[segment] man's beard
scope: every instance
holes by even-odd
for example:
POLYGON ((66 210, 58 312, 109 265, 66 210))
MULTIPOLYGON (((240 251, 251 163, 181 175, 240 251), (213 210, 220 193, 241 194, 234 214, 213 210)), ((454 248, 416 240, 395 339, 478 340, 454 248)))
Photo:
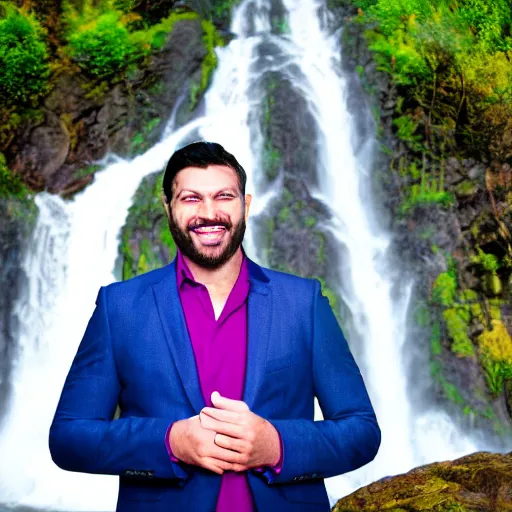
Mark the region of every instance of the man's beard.
MULTIPOLYGON (((227 245, 221 253, 215 256, 206 255, 199 251, 196 247, 190 233, 190 225, 184 231, 178 226, 171 212, 168 223, 171 234, 177 247, 181 252, 185 256, 198 265, 205 268, 212 269, 218 268, 228 261, 236 252, 242 243, 244 236, 246 227, 246 223, 243 215, 235 228, 227 245)), ((219 225, 225 227, 226 231, 225 236, 229 236, 232 228, 232 223, 228 221, 214 220, 209 220, 201 218, 194 223, 194 227, 219 225)))

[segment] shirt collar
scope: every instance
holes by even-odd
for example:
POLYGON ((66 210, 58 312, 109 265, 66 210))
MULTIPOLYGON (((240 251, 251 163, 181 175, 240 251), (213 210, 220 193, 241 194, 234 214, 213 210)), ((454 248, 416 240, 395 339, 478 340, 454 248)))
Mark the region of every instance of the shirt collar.
MULTIPOLYGON (((176 262, 177 285, 179 289, 182 287, 183 282, 188 281, 195 284, 199 284, 194 278, 192 273, 183 255, 179 249, 177 249, 176 262)), ((249 275, 247 257, 243 246, 241 246, 243 256, 239 275, 237 280, 249 281, 249 275)))

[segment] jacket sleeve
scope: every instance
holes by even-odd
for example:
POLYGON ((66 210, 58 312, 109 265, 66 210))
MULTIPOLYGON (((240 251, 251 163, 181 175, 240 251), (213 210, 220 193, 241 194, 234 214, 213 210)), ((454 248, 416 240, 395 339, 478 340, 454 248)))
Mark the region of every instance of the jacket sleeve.
POLYGON ((100 287, 96 301, 96 305, 66 379, 49 432, 49 447, 53 461, 62 469, 79 472, 118 475, 130 477, 177 479, 183 483, 189 474, 169 459, 164 440, 168 427, 177 418, 127 417, 113 420, 121 388, 113 352, 108 318, 107 287, 100 287))
POLYGON ((321 294, 320 283, 314 279, 312 361, 314 393, 317 398, 324 417, 323 421, 315 421, 304 419, 269 419, 279 432, 282 438, 285 456, 281 472, 268 482, 276 484, 316 478, 327 478, 354 470, 373 460, 380 446, 381 434, 375 414, 358 367, 326 297, 321 294))

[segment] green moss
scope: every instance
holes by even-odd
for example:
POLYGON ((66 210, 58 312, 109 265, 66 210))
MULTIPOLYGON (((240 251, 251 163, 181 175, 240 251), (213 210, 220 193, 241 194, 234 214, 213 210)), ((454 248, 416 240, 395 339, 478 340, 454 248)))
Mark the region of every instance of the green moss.
POLYGON ((0 152, 0 197, 15 197, 21 199, 25 198, 29 191, 22 180, 19 175, 13 173, 7 166, 5 156, 0 152))
POLYGON ((102 167, 99 165, 90 165, 86 167, 75 172, 74 175, 75 178, 82 178, 96 173, 102 167))
POLYGON ((429 225, 424 228, 418 235, 421 239, 426 240, 431 238, 435 235, 436 231, 436 226, 432 225, 429 225))
POLYGON ((162 174, 151 175, 144 178, 134 197, 133 203, 129 210, 127 221, 123 229, 120 247, 120 252, 123 257, 123 279, 128 279, 140 273, 159 268, 168 263, 176 255, 176 248, 168 227, 167 218, 161 200, 162 174))
POLYGON ((434 302, 443 306, 451 307, 454 303, 457 287, 457 278, 454 270, 447 270, 449 271, 439 274, 439 275, 434 282, 432 292, 432 298, 434 302))
POLYGON ((462 405, 466 406, 466 403, 456 386, 451 383, 444 377, 443 372, 443 368, 442 363, 439 359, 435 359, 430 361, 429 365, 431 375, 434 380, 439 383, 443 396, 450 401, 458 405, 462 405))
POLYGON ((435 322, 432 327, 430 339, 430 348, 431 354, 435 356, 440 355, 442 350, 441 339, 441 331, 439 323, 435 322))
POLYGON ((290 218, 291 208, 288 206, 284 206, 280 211, 278 215, 278 218, 280 222, 284 223, 290 218))
POLYGON ((303 220, 305 227, 309 228, 313 228, 316 225, 317 221, 316 217, 315 217, 311 215, 307 215, 303 220))
POLYGON ((430 324, 431 318, 430 312, 426 303, 421 302, 416 305, 414 312, 414 316, 416 324, 421 327, 426 327, 430 324))
POLYGON ((479 247, 477 247, 478 254, 476 256, 472 256, 471 261, 481 266, 484 271, 489 272, 494 274, 500 267, 500 263, 496 255, 490 253, 486 253, 479 247))
POLYGON ((324 279, 318 276, 312 276, 312 278, 316 279, 320 282, 321 286, 322 294, 327 298, 332 309, 339 322, 340 322, 339 313, 339 300, 338 296, 335 291, 328 287, 324 279))
POLYGON ((397 137, 408 144, 412 149, 417 150, 421 150, 422 146, 421 145, 422 136, 415 133, 418 128, 418 123, 413 119, 411 115, 407 114, 401 116, 394 119, 393 124, 397 129, 396 133, 397 137))
POLYGON ((461 394, 456 386, 448 382, 443 376, 441 379, 442 384, 442 388, 444 396, 450 401, 459 405, 464 405, 465 401, 461 394))
POLYGON ((149 120, 147 122, 142 128, 140 132, 136 132, 133 136, 130 143, 130 154, 133 156, 147 150, 154 141, 154 132, 157 127, 161 124, 161 119, 157 117, 149 120))
POLYGON ((452 351, 460 357, 469 357, 474 355, 474 348, 467 334, 470 318, 470 313, 468 308, 464 307, 456 307, 447 309, 443 313, 443 317, 445 321, 449 335, 452 341, 452 351))
POLYGON ((470 180, 465 180, 455 186, 455 192, 457 196, 464 197, 469 197, 475 194, 478 190, 478 185, 470 180))
POLYGON ((197 105, 199 97, 207 88, 210 82, 211 77, 217 65, 217 57, 214 49, 218 46, 224 46, 225 42, 216 29, 212 22, 208 20, 202 20, 203 36, 202 40, 207 52, 201 66, 201 75, 199 83, 192 84, 190 91, 190 110, 194 109, 197 105))
POLYGON ((279 169, 281 165, 281 156, 279 151, 271 144, 270 140, 266 140, 263 151, 263 164, 265 175, 268 181, 274 181, 277 177, 279 169))

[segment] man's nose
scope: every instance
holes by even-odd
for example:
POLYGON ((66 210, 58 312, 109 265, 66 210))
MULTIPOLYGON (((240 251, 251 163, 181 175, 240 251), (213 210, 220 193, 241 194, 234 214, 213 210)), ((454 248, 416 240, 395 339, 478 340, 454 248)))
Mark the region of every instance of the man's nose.
POLYGON ((206 219, 214 219, 215 217, 216 211, 215 204, 212 198, 207 197, 201 202, 198 214, 202 217, 206 219))

